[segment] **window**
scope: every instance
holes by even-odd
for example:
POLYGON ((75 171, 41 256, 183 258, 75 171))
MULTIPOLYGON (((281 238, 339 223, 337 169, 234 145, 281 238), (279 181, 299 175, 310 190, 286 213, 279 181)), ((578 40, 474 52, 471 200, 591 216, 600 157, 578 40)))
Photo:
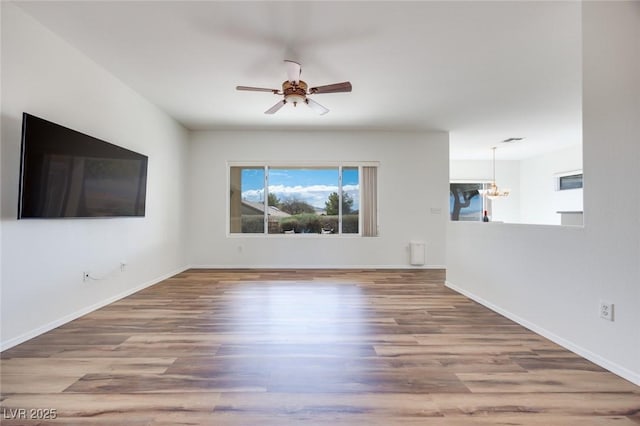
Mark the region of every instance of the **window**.
POLYGON ((450 183, 450 217, 452 221, 482 221, 484 211, 489 209, 489 200, 482 196, 480 191, 489 188, 487 183, 470 182, 472 183, 450 183))
POLYGON ((264 228, 265 224, 264 217, 264 195, 265 171, 264 167, 248 167, 244 168, 232 167, 230 171, 230 233, 264 233, 264 228))
POLYGON ((557 177, 557 184, 556 186, 559 191, 572 189, 576 189, 583 188, 583 173, 576 173, 575 174, 561 175, 557 177))
POLYGON ((303 234, 336 235, 347 234, 369 236, 377 236, 377 181, 376 166, 362 165, 343 165, 301 167, 295 166, 263 165, 257 166, 231 165, 229 169, 230 183, 230 214, 229 229, 231 234, 303 234), (361 200, 365 207, 361 209, 361 200))
MULTIPOLYGON (((319 234, 339 234, 339 203, 340 196, 339 189, 340 171, 339 167, 325 168, 274 168, 268 168, 268 191, 269 207, 268 218, 270 234, 292 233, 319 234)), ((346 194, 342 195, 344 204, 346 194)))

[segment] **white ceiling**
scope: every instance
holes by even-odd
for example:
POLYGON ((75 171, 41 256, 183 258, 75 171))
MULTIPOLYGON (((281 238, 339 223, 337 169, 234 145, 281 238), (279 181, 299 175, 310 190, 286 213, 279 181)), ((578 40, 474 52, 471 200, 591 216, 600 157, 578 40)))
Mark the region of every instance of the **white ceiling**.
POLYGON ((190 129, 369 129, 413 131, 432 129, 451 131, 451 158, 491 158, 490 147, 509 137, 526 137, 525 141, 516 145, 501 145, 497 159, 517 159, 581 143, 581 11, 579 2, 374 2, 370 1, 312 2, 127 1, 47 2, 19 2, 18 6, 190 129), (314 86, 349 80, 353 85, 353 93, 313 95, 314 99, 332 111, 320 117, 304 105, 294 109, 290 104, 271 117, 262 113, 280 99, 269 93, 235 91, 236 84, 278 89, 286 77, 283 59, 293 59, 302 63, 302 79, 314 86))

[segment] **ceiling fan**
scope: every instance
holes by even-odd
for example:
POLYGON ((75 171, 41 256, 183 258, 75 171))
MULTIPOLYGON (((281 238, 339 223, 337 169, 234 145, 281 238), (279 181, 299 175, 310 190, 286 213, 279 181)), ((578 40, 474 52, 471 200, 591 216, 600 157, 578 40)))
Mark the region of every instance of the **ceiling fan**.
POLYGON ((307 97, 308 95, 329 93, 352 92, 352 86, 350 82, 343 82, 309 88, 307 82, 300 80, 301 70, 301 65, 295 61, 285 60, 286 68, 288 79, 282 83, 282 90, 244 86, 237 86, 236 89, 242 91, 247 91, 270 92, 277 95, 283 95, 284 98, 266 111, 265 114, 273 114, 279 110, 287 103, 292 103, 295 107, 299 103, 305 103, 318 114, 323 115, 329 112, 327 108, 307 97))

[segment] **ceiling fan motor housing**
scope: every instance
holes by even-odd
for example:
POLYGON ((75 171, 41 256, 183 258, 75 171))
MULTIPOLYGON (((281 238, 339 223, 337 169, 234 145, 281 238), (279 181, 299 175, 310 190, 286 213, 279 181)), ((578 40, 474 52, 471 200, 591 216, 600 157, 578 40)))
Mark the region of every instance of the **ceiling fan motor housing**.
POLYGON ((300 79, 297 84, 288 80, 282 83, 282 91, 287 102, 292 102, 296 107, 298 102, 305 102, 307 93, 308 84, 300 79))

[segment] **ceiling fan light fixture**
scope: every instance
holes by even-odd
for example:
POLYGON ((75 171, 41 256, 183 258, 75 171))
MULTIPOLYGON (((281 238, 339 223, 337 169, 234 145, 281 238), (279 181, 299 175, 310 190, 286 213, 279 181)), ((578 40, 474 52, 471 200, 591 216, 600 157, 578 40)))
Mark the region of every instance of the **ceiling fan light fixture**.
POLYGON ((306 100, 307 89, 308 87, 307 83, 301 80, 296 83, 286 80, 282 85, 282 90, 284 97, 286 101, 294 104, 295 107, 299 103, 304 103, 306 100))
POLYGON ((285 98, 288 103, 293 103, 294 106, 297 106, 298 103, 304 103, 307 97, 296 94, 292 94, 290 95, 286 95, 285 98))

